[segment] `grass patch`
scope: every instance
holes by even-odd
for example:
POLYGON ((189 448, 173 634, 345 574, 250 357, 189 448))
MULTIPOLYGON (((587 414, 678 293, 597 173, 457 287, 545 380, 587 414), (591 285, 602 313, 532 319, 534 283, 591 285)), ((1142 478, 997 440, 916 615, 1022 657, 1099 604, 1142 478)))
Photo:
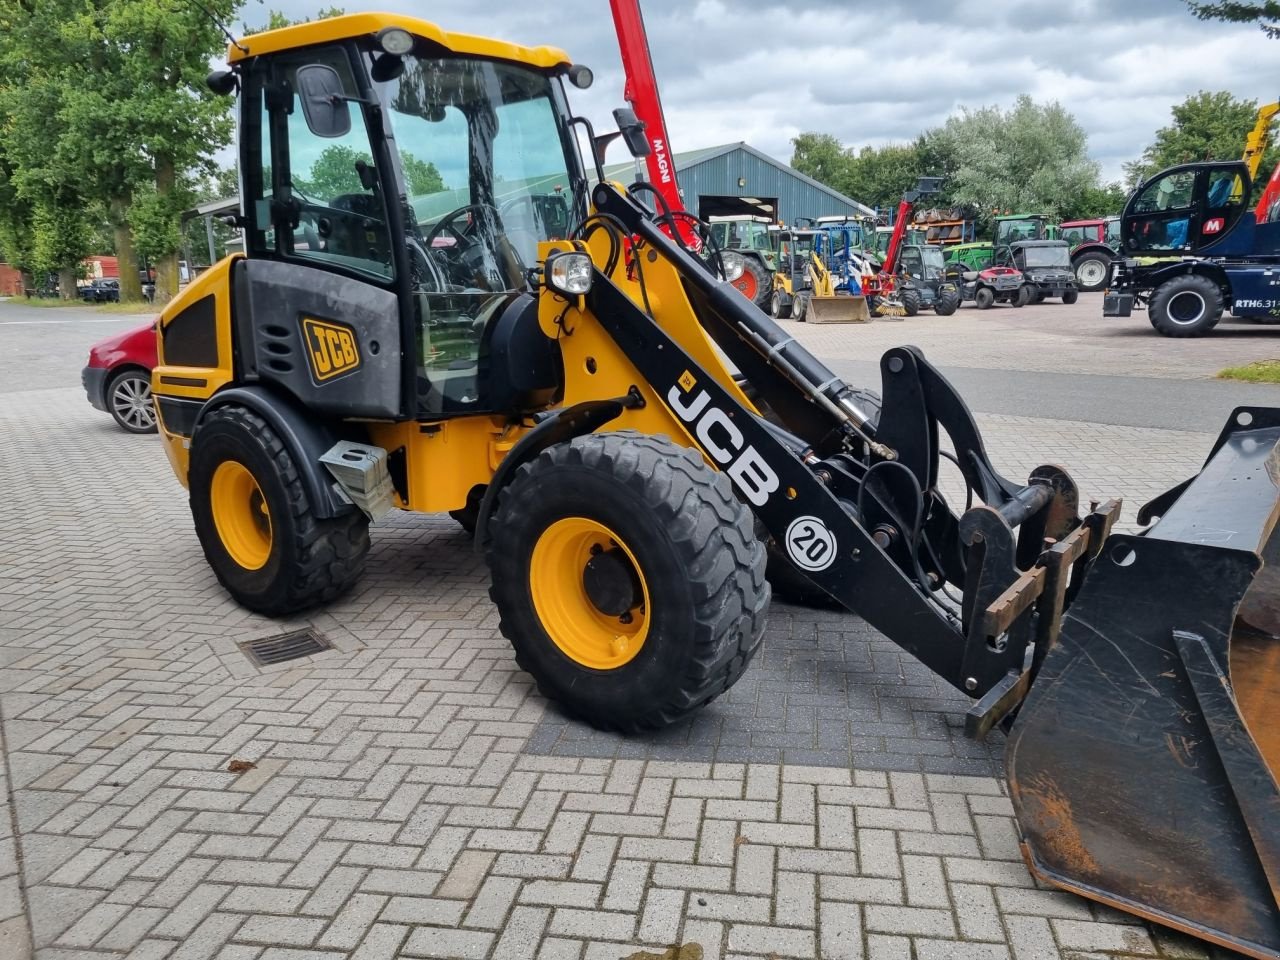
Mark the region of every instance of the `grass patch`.
POLYGON ((1268 359, 1234 367, 1228 367, 1218 372, 1217 378, 1259 383, 1275 383, 1280 384, 1280 360, 1274 359, 1268 359))
POLYGON ((13 297, 6 300, 0 300, 0 309, 5 303, 30 307, 48 309, 75 308, 93 311, 98 313, 132 315, 155 313, 159 312, 154 305, 143 301, 116 303, 87 303, 77 300, 66 301, 52 298, 37 298, 13 297))

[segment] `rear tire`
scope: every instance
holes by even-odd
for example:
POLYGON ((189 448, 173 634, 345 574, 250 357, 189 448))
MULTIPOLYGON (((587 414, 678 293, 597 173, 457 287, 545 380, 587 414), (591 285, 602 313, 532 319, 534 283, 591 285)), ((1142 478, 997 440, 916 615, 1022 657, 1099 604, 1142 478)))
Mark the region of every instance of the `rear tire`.
POLYGON ((627 431, 582 436, 550 447, 522 467, 499 497, 487 558, 493 579, 490 594, 500 613, 500 629, 512 644, 518 664, 532 675, 542 693, 596 728, 633 732, 666 726, 710 701, 733 685, 759 649, 769 601, 765 548, 755 537, 751 513, 734 495, 728 476, 711 470, 698 455, 665 439, 627 431), (600 556, 610 557, 600 565, 625 572, 621 587, 588 595, 600 556))
POLYGON ((334 519, 316 517, 291 453, 263 418, 243 406, 224 406, 211 411, 197 429, 192 440, 189 472, 190 505, 197 535, 217 579, 241 606, 269 616, 285 616, 333 599, 349 588, 361 573, 370 546, 367 517, 358 510, 334 519))
POLYGON ((770 304, 771 296, 771 287, 769 274, 758 261, 751 257, 744 257, 744 270, 742 276, 737 280, 732 282, 733 286, 762 310, 767 310, 770 304))
POLYGON ((946 316, 952 315, 957 311, 962 299, 959 293, 955 292, 940 293, 935 303, 934 309, 935 315, 946 316))
POLYGON ((1148 314, 1152 326, 1164 336, 1176 338, 1201 336, 1213 329, 1221 319, 1224 303, 1221 291, 1217 283, 1207 277, 1193 274, 1185 274, 1166 281, 1155 290, 1149 301, 1148 314))
POLYGON ((985 310, 990 308, 995 303, 995 295, 993 289, 983 286, 977 289, 974 294, 974 301, 978 309, 985 310))
POLYGON ((1079 256, 1074 265, 1074 270, 1079 291, 1090 292, 1095 292, 1105 288, 1110 278, 1112 259, 1099 252, 1092 252, 1079 256))

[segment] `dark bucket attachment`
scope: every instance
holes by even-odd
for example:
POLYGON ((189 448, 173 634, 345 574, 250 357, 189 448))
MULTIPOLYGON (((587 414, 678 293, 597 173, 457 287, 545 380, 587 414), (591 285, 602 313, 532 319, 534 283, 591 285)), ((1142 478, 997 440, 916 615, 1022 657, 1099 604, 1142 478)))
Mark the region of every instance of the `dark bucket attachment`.
POLYGON ((1141 536, 1111 535, 1090 568, 1012 728, 1007 751, 1008 776, 1028 864, 1036 876, 1057 886, 1255 957, 1280 958, 1280 573, 1280 535, 1276 531, 1280 482, 1280 409, 1237 409, 1199 475, 1143 508, 1161 518, 1141 536))

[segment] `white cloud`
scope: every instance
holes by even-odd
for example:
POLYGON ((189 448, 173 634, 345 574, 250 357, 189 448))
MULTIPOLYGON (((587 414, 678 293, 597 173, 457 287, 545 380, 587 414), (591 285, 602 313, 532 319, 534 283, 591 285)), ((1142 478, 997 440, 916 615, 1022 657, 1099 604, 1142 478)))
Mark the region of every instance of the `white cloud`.
MULTIPOLYGON (((961 106, 1009 105, 1024 92, 1040 101, 1056 99, 1082 123, 1105 178, 1120 179, 1122 164, 1141 153, 1157 128, 1169 123, 1169 108, 1199 90, 1229 90, 1238 97, 1271 100, 1274 83, 1260 65, 1273 61, 1280 47, 1255 28, 1197 21, 1179 0, 1075 0, 1019 0, 973 7, 981 16, 957 16, 958 5, 946 0, 883 0, 877 4, 804 0, 644 0, 643 6, 673 148, 679 151, 742 139, 785 161, 791 154, 790 138, 803 131, 830 132, 850 146, 906 141, 940 122, 961 106)), ((611 109, 622 104, 622 69, 606 0, 564 0, 552 6, 497 0, 436 0, 426 15, 446 29, 561 47, 596 71, 595 87, 572 95, 575 109, 607 128, 611 109)), ((250 0, 240 16, 251 23, 264 22, 269 6, 292 16, 310 16, 327 3, 307 0, 250 0)), ((378 0, 375 7, 423 16, 422 0, 378 0)))

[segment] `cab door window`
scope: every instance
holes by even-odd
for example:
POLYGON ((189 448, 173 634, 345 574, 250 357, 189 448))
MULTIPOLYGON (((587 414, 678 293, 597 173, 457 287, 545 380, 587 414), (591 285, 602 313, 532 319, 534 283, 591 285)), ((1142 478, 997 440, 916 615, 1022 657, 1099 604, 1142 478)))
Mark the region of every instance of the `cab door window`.
POLYGON ((1131 200, 1125 226, 1125 245, 1131 251, 1171 251, 1188 249, 1192 230, 1197 174, 1195 170, 1175 170, 1157 177, 1151 181, 1131 200))
POLYGON ((278 256, 348 272, 389 279, 393 272, 386 208, 374 165, 370 137, 346 50, 337 46, 274 60, 265 97, 269 136, 264 135, 263 182, 270 185, 274 236, 268 238, 278 256))

